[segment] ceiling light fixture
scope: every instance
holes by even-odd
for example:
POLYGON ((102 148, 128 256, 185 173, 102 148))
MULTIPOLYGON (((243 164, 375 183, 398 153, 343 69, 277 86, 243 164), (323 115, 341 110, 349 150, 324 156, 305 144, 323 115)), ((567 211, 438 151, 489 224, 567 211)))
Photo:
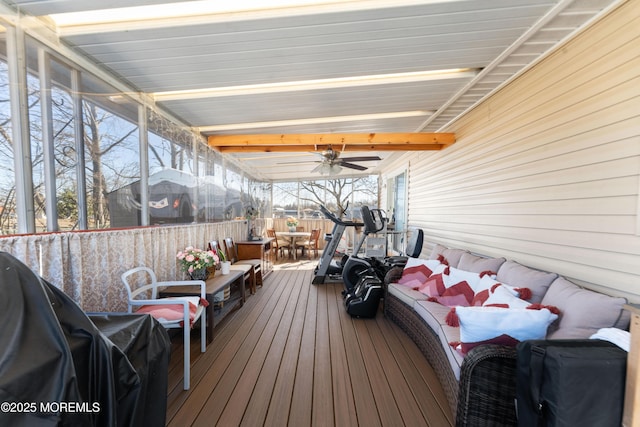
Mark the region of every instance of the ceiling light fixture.
POLYGON ((175 19, 208 14, 225 14, 254 11, 309 6, 324 4, 339 3, 345 0, 235 0, 231 2, 225 2, 218 0, 198 0, 196 1, 185 1, 152 5, 111 8, 54 14, 49 15, 59 26, 85 25, 146 19, 146 20, 171 18, 175 19))
POLYGON ((236 0, 232 1, 208 0, 198 0, 194 1, 178 1, 140 6, 109 8, 88 10, 80 12, 70 12, 47 15, 56 25, 60 34, 71 35, 101 33, 126 30, 130 31, 181 26, 208 25, 249 20, 302 16, 321 13, 354 12, 391 7, 399 7, 430 3, 439 3, 459 0, 236 0))
POLYGON ((226 131, 231 130, 255 129, 259 128, 302 125, 356 121, 375 120, 401 118, 416 117, 427 116, 433 114, 433 111, 426 111, 417 110, 413 111, 379 113, 325 117, 273 121, 240 123, 236 123, 221 125, 215 125, 199 127, 198 131, 202 133, 226 131))
POLYGON ((234 86, 175 91, 156 92, 152 95, 156 102, 166 101, 235 96, 288 92, 364 86, 407 83, 457 78, 472 78, 478 73, 479 69, 465 68, 451 69, 371 75, 310 80, 234 86))
POLYGON ((335 175, 339 174, 342 170, 343 169, 342 167, 338 165, 325 163, 321 163, 321 164, 317 166, 312 170, 311 169, 311 173, 318 173, 321 175, 335 175))

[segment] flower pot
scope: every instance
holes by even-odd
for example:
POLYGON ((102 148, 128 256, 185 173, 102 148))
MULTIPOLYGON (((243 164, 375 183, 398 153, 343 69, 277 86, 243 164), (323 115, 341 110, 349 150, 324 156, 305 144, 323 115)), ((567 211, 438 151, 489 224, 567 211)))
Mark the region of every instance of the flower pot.
POLYGON ((223 261, 221 264, 221 272, 223 275, 227 275, 231 272, 230 271, 231 262, 227 261, 223 261))
POLYGON ((216 266, 210 266, 212 267, 207 267, 208 274, 208 278, 211 278, 215 276, 216 270, 217 269, 216 266))
POLYGON ((291 226, 290 228, 289 226, 289 232, 294 232, 296 231, 296 227, 295 226, 291 226))
POLYGON ((192 280, 205 280, 209 277, 209 273, 206 267, 201 269, 197 269, 190 273, 189 274, 192 280))

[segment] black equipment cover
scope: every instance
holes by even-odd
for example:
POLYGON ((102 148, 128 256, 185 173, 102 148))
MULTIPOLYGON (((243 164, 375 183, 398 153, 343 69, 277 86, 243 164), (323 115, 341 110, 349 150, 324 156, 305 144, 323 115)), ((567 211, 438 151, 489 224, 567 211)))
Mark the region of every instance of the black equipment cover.
POLYGON ((166 330, 150 316, 112 313, 92 316, 93 320, 72 300, 60 290, 34 274, 31 270, 11 255, 0 251, 0 400, 6 408, 0 412, 0 426, 164 426, 166 414, 167 372, 170 350, 170 342, 166 330), (96 324, 105 329, 104 334, 96 324))
POLYGON ((601 427, 621 425, 625 383, 627 352, 605 340, 530 340, 519 343, 517 347, 517 367, 516 390, 518 423, 520 427, 557 426, 586 426, 601 427))
POLYGON ((379 302, 384 293, 382 281, 378 277, 372 276, 363 276, 355 286, 353 292, 345 295, 344 300, 347 312, 354 317, 363 317, 370 318, 375 317, 378 310, 379 302))

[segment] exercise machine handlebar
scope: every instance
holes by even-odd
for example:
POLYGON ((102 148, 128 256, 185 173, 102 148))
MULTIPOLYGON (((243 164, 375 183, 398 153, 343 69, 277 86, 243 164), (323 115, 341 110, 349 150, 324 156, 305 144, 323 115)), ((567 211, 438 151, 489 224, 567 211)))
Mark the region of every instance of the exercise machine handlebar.
POLYGON ((319 207, 321 211, 325 216, 328 219, 335 223, 335 224, 347 227, 351 226, 354 227, 359 227, 363 225, 363 223, 356 222, 352 221, 345 221, 339 218, 334 214, 327 209, 324 205, 320 205, 319 207))

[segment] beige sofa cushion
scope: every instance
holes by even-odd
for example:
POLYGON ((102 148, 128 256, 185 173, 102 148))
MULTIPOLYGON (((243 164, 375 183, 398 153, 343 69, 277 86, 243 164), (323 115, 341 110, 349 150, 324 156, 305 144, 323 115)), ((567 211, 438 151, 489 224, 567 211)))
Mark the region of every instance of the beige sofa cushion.
POLYGON ((522 265, 514 261, 509 260, 502 264, 497 273, 496 281, 518 288, 529 288, 532 293, 532 297, 528 300, 533 303, 540 303, 547 290, 551 284, 558 276, 557 274, 534 269, 522 265))
POLYGON ((547 337, 551 339, 563 339, 588 338, 602 328, 611 328, 628 329, 631 314, 622 307, 627 303, 626 298, 614 297, 582 288, 562 277, 558 277, 550 286, 542 301, 542 305, 552 305, 560 309, 560 317, 552 326, 547 337))
POLYGON ((429 326, 437 335, 453 371, 456 379, 459 380, 460 376, 460 370, 463 360, 463 355, 452 347, 449 343, 454 342, 459 342, 460 338, 460 328, 448 326, 445 320, 450 308, 435 302, 427 301, 416 301, 414 307, 415 312, 422 317, 429 326))
POLYGON ((461 249, 453 249, 447 248, 439 244, 435 244, 429 259, 438 259, 439 255, 443 256, 447 262, 449 266, 454 267, 458 267, 461 258, 464 253, 468 253, 468 251, 461 249))
POLYGON ((506 260, 505 258, 486 258, 470 254, 471 253, 463 253, 458 264, 457 269, 478 273, 489 271, 496 275, 500 267, 506 260))
POLYGON ((429 297, 423 293, 406 286, 395 283, 390 283, 387 288, 388 293, 396 297, 404 303, 411 307, 415 306, 414 305, 415 301, 420 300, 425 300, 429 297))

